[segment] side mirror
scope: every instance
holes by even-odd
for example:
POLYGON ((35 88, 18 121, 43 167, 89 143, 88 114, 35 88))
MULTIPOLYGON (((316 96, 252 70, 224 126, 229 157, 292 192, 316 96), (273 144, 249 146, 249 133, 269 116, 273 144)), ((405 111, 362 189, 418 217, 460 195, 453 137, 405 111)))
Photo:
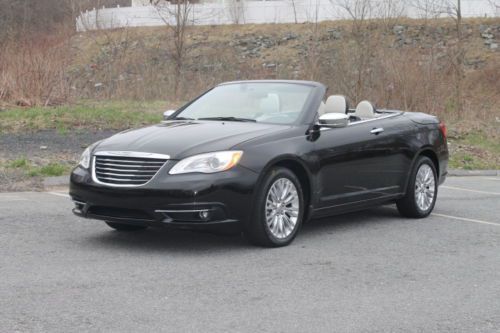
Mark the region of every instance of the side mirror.
POLYGON ((348 125, 349 121, 349 116, 345 114, 339 113, 328 113, 321 115, 319 118, 319 125, 322 127, 336 128, 345 127, 348 125))
POLYGON ((168 110, 164 112, 163 115, 163 120, 168 120, 170 117, 171 116, 177 111, 175 110, 168 110))

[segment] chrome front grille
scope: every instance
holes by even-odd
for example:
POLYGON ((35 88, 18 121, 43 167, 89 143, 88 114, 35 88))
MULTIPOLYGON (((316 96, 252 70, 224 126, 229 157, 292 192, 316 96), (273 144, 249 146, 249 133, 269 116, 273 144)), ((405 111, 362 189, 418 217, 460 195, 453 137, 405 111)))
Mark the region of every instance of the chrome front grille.
POLYGON ((138 186, 143 185, 150 181, 154 176, 166 162, 170 157, 166 155, 134 152, 107 152, 98 152, 94 154, 93 167, 93 177, 96 182, 112 186, 138 186))

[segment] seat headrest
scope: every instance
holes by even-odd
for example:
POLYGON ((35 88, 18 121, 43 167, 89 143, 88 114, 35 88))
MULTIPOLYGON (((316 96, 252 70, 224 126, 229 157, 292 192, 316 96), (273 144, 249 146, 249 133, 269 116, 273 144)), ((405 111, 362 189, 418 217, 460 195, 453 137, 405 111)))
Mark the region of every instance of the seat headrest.
POLYGON ((331 95, 333 96, 329 96, 325 104, 324 114, 325 113, 340 113, 347 114, 349 109, 348 101, 347 100, 345 96, 339 95, 331 95))
POLYGON ((278 95, 273 93, 269 93, 267 96, 260 101, 260 108, 263 113, 276 113, 280 112, 280 100, 278 95))
POLYGON ((375 112, 376 110, 374 106, 371 102, 367 101, 361 101, 357 106, 354 115, 362 119, 369 119, 377 117, 375 112))
POLYGON ((321 103, 318 109, 318 113, 319 115, 323 115, 325 112, 325 104, 322 100, 321 103))

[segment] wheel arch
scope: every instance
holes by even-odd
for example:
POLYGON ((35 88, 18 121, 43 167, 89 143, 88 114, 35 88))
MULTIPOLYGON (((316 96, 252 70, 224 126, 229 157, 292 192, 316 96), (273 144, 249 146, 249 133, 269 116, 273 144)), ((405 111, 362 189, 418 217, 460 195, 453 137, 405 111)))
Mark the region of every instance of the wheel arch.
MULTIPOLYGON (((440 173, 440 169, 439 160, 437 155, 432 148, 428 147, 424 149, 420 151, 420 152, 417 156, 417 158, 421 156, 425 156, 429 158, 430 158, 433 163, 437 173, 437 177, 439 178, 440 173)), ((414 162, 415 164, 416 160, 416 158, 414 162)))
POLYGON ((311 214, 312 210, 310 206, 313 201, 313 185, 311 173, 305 162, 301 160, 297 157, 293 155, 284 155, 271 160, 263 169, 260 175, 257 183, 257 187, 261 186, 262 181, 267 173, 274 167, 282 167, 286 168, 290 170, 296 175, 300 182, 303 192, 305 205, 304 216, 304 221, 307 221, 311 214))
POLYGON ((422 156, 428 157, 433 163, 436 170, 438 180, 439 182, 440 172, 440 168, 438 156, 431 146, 424 146, 416 153, 412 161, 410 169, 408 171, 404 192, 408 191, 407 190, 408 185, 410 181, 410 177, 413 170, 418 159, 422 156))

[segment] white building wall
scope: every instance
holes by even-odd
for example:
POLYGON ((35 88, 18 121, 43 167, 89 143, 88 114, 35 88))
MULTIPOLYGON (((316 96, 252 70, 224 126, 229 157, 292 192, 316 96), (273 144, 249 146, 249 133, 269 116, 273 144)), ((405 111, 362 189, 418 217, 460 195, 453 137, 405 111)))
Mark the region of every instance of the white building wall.
POLYGON ((136 7, 145 6, 150 4, 150 1, 148 0, 132 0, 131 5, 132 7, 136 7))
MULTIPOLYGON (((190 25, 218 25, 239 23, 243 24, 311 22, 344 19, 349 18, 348 14, 340 7, 332 4, 331 0, 306 0, 254 1, 237 2, 233 0, 221 0, 221 2, 208 2, 192 5, 190 25), (235 8, 235 3, 241 7, 235 8)), ((133 0, 133 7, 109 8, 89 11, 81 14, 76 21, 78 31, 127 27, 156 26, 166 25, 162 17, 163 15, 174 8, 168 6, 176 6, 167 4, 161 15, 155 7, 148 5, 144 5, 144 1, 149 3, 149 0, 133 0)), ((496 8, 487 0, 476 0, 469 2, 463 2, 462 12, 464 17, 500 16, 500 10, 496 8)), ((422 13, 415 8, 407 6, 407 10, 400 15, 415 18, 422 18, 422 13)), ((170 17, 171 24, 175 18, 170 17)), ((372 0, 379 4, 379 0, 372 0)), ((378 16, 374 13, 373 18, 378 16)))

